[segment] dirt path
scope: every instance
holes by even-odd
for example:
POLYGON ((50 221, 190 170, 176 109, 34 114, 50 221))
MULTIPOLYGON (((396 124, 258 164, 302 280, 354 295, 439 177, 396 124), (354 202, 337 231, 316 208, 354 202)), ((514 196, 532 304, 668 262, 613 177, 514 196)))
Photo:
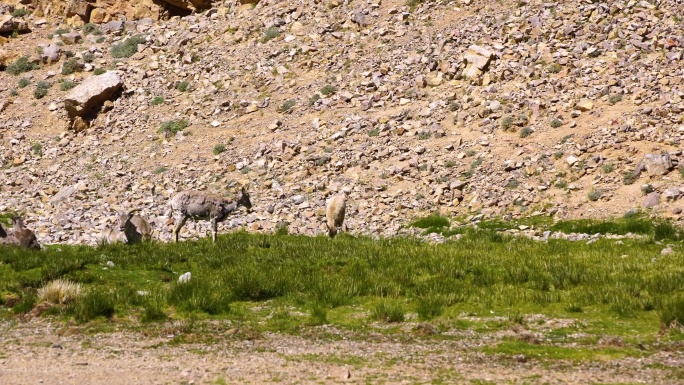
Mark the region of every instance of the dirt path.
POLYGON ((383 336, 374 341, 358 341, 344 337, 307 337, 276 334, 264 334, 255 339, 246 339, 231 330, 203 337, 211 339, 211 343, 190 343, 174 344, 171 335, 149 336, 135 332, 111 332, 95 334, 80 334, 71 329, 40 320, 22 324, 3 324, 0 328, 0 385, 17 384, 195 384, 290 383, 314 384, 327 383, 384 383, 391 384, 436 383, 545 383, 558 384, 625 383, 668 384, 684 383, 681 379, 672 377, 672 371, 661 369, 667 366, 675 368, 684 361, 684 352, 661 352, 644 359, 633 358, 610 361, 575 364, 557 361, 544 363, 533 360, 486 356, 477 349, 480 343, 476 338, 464 336, 449 340, 396 341, 383 336))

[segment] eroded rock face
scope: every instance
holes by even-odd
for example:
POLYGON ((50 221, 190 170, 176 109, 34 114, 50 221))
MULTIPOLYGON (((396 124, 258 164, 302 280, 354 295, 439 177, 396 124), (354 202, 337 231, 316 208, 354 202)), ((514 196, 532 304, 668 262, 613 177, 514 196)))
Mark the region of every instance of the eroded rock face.
POLYGON ((182 9, 191 10, 198 10, 211 8, 212 4, 212 0, 162 0, 165 2, 182 9))
POLYGON ((116 91, 120 89, 123 85, 123 81, 117 73, 113 72, 108 72, 98 76, 92 76, 73 89, 65 98, 64 103, 68 114, 71 119, 85 115, 95 107, 112 97, 116 91))
POLYGON ((11 32, 15 31, 22 32, 26 32, 30 30, 27 22, 21 19, 14 17, 10 15, 4 15, 0 17, 0 32, 11 32))

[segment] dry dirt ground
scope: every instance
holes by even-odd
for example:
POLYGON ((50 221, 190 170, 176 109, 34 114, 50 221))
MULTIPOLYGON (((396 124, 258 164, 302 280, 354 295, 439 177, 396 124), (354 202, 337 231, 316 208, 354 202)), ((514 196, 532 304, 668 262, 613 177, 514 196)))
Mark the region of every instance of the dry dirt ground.
POLYGON ((522 358, 485 355, 478 348, 496 341, 466 331, 446 341, 424 338, 399 340, 385 336, 360 340, 343 334, 331 339, 333 329, 320 334, 328 337, 273 334, 247 335, 236 329, 214 330, 210 341, 174 343, 175 339, 163 330, 158 332, 110 331, 102 333, 82 333, 75 328, 42 320, 33 320, 26 323, 0 323, 0 384, 192 384, 297 383, 306 384, 350 383, 420 384, 425 383, 478 384, 676 384, 684 382, 662 367, 677 368, 684 360, 684 352, 660 352, 648 357, 581 363, 528 360, 522 358))

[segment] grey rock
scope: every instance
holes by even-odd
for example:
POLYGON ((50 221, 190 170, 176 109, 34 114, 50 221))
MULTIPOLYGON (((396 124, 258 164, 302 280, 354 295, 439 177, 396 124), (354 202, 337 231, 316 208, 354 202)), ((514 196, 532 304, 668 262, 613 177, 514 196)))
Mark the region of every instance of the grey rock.
POLYGON ((644 167, 650 176, 658 176, 667 174, 671 170, 673 166, 672 161, 670 155, 666 152, 659 154, 646 154, 643 160, 644 167))
POLYGON ((82 116, 114 95, 115 92, 123 86, 123 81, 119 75, 111 71, 101 75, 90 77, 69 92, 64 101, 67 112, 72 119, 78 116, 82 116))
POLYGON ((656 192, 652 192, 648 194, 647 194, 643 201, 643 207, 647 208, 651 208, 656 206, 659 205, 660 201, 660 194, 656 192))
POLYGON ((15 31, 22 32, 26 32, 30 30, 26 21, 16 18, 10 15, 0 16, 0 32, 11 32, 15 31))

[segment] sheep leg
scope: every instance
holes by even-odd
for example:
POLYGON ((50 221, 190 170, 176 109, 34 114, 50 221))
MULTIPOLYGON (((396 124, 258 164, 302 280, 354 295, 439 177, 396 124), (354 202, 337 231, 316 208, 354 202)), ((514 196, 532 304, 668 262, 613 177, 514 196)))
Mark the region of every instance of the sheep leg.
POLYGON ((212 236, 212 242, 216 242, 218 226, 218 222, 215 217, 214 219, 211 219, 212 231, 213 229, 212 236))
POLYGON ((179 236, 179 232, 186 222, 188 218, 188 216, 182 215, 180 219, 178 220, 173 232, 175 238, 175 242, 178 242, 179 236))

